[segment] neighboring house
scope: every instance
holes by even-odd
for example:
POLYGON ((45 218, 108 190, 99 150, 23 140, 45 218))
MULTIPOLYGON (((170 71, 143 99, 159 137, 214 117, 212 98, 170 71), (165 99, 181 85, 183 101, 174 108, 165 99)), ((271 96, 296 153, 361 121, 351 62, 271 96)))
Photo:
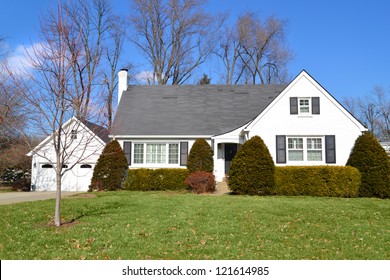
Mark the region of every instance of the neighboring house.
MULTIPOLYGON (((102 127, 87 121, 80 121, 74 117, 64 124, 63 129, 66 136, 61 143, 66 149, 63 157, 64 161, 63 167, 65 172, 62 178, 62 191, 87 191, 91 181, 94 167, 105 145, 109 140, 108 135, 108 131, 102 127)), ((32 156, 32 165, 31 178, 32 190, 43 191, 56 191, 56 178, 55 169, 56 157, 52 135, 50 135, 31 151, 29 152, 28 156, 32 156)))
POLYGON ((123 70, 118 73, 119 78, 118 91, 118 109, 110 136, 120 142, 125 152, 130 168, 185 168, 188 154, 196 138, 205 138, 214 150, 214 172, 217 180, 221 182, 229 170, 231 161, 242 144, 253 136, 259 135, 268 147, 276 165, 345 165, 357 137, 367 129, 355 118, 330 94, 304 70, 289 85, 193 85, 127 86, 127 72, 123 70))
POLYGON ((389 156, 390 156, 390 141, 380 141, 381 146, 383 147, 389 156))

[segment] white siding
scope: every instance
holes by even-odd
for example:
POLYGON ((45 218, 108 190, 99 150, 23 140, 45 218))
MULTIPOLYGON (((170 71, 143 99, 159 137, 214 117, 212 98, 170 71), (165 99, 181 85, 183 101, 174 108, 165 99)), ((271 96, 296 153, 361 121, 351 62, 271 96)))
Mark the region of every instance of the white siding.
MULTIPOLYGON (((249 137, 256 135, 260 135, 268 147, 275 162, 276 156, 276 135, 296 136, 311 137, 309 136, 322 137, 326 135, 335 135, 336 143, 336 165, 345 165, 355 141, 365 128, 359 123, 330 95, 311 78, 307 74, 303 73, 287 87, 263 113, 250 125, 249 137), (310 114, 306 116, 298 115, 290 115, 290 97, 320 97, 320 115, 315 115, 310 114)), ((325 157, 322 162, 309 161, 301 162, 288 162, 287 165, 314 165, 325 164, 325 157)))
MULTIPOLYGON (((87 191, 90 184, 94 167, 105 145, 103 141, 82 125, 77 125, 77 139, 67 138, 63 141, 69 144, 65 152, 66 154, 64 164, 68 166, 62 178, 62 191, 87 191), (92 168, 82 168, 80 167, 85 164, 91 165, 92 168)), ((39 145, 37 149, 32 151, 32 174, 31 183, 33 188, 38 191, 56 191, 56 177, 54 168, 42 168, 43 165, 48 164, 55 166, 56 158, 55 149, 54 151, 52 139, 48 138, 39 145)), ((69 126, 72 127, 72 121, 69 126)))
MULTIPOLYGON (((180 142, 188 142, 188 155, 193 145, 197 138, 191 138, 187 136, 182 137, 178 136, 177 138, 173 137, 165 138, 164 137, 158 138, 155 137, 151 138, 130 138, 132 137, 126 138, 116 139, 120 144, 123 150, 124 144, 122 143, 130 141, 132 143, 131 156, 132 163, 129 167, 130 169, 141 168, 149 168, 153 169, 164 168, 186 168, 186 166, 180 166, 180 158, 178 164, 148 164, 144 162, 143 164, 134 164, 134 144, 137 143, 142 144, 140 143, 151 144, 162 144, 173 143, 180 144, 180 142)), ((211 137, 204 138, 211 147, 211 137)), ((179 147, 179 156, 180 156, 180 145, 179 147)))

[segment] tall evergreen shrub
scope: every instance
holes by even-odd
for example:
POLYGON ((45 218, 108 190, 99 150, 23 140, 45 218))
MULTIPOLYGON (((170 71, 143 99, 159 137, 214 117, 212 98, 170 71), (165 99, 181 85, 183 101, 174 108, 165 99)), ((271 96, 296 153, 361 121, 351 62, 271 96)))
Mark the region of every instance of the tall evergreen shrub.
POLYGON ((192 173, 198 171, 203 171, 213 173, 214 168, 213 161, 213 152, 211 147, 207 142, 205 139, 200 138, 195 141, 190 151, 187 162, 187 168, 191 174, 192 173))
POLYGON ((228 182, 229 187, 233 192, 238 194, 261 195, 265 195, 270 194, 275 184, 275 165, 267 147, 263 141, 259 136, 254 136, 242 146, 233 159, 229 173, 228 182))
POLYGON ((371 133, 367 132, 357 138, 346 165, 355 167, 360 171, 362 176, 361 181, 361 185, 359 191, 359 196, 364 197, 369 197, 390 198, 390 182, 389 177, 390 167, 389 158, 386 152, 375 137, 371 133))
POLYGON ((107 190, 111 191, 120 188, 123 180, 126 174, 128 167, 127 161, 124 153, 118 142, 119 141, 114 140, 107 143, 100 156, 94 169, 93 175, 90 187, 90 190, 107 190))

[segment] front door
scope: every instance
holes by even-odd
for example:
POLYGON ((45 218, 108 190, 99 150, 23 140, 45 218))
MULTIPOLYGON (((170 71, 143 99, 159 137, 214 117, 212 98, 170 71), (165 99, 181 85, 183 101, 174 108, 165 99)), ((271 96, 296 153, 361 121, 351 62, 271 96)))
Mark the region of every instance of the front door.
POLYGON ((238 146, 237 144, 230 143, 226 143, 225 146, 225 174, 228 174, 230 169, 231 163, 233 159, 237 152, 238 146))

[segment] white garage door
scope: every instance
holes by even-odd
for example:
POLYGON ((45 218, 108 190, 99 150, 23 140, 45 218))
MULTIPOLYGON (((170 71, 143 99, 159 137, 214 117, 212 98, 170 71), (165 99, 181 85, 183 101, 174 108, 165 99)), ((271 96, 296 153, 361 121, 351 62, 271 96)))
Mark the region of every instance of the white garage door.
MULTIPOLYGON (((77 164, 71 169, 64 173, 62 180, 62 191, 87 191, 90 184, 92 178, 94 165, 92 164, 77 164)), ((56 191, 56 179, 55 170, 52 165, 48 164, 42 164, 38 170, 35 184, 37 191, 56 191)), ((67 169, 67 165, 63 167, 67 169)))
POLYGON ((52 165, 50 164, 43 164, 38 168, 37 172, 35 184, 36 190, 41 191, 55 191, 56 189, 56 180, 55 171, 52 165))

